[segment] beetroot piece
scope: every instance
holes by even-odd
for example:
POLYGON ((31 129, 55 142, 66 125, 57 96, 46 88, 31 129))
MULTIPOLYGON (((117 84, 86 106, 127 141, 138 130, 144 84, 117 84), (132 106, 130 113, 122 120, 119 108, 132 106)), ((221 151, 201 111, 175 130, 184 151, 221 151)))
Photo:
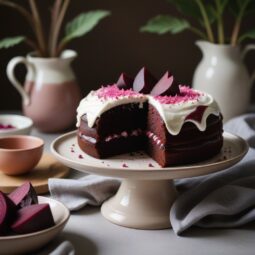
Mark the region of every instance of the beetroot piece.
POLYGON ((6 234, 7 231, 8 233, 10 222, 11 224, 15 217, 16 216, 17 208, 13 202, 9 199, 7 195, 6 195, 0 191, 0 235, 2 235, 6 234))
POLYGON ((54 226, 54 221, 51 210, 49 204, 37 204, 35 205, 31 205, 20 209, 17 214, 17 218, 13 224, 12 223, 11 228, 15 233, 20 234, 25 234, 34 232, 38 231, 54 226))
POLYGON ((156 96, 174 96, 180 94, 180 92, 178 84, 171 73, 167 71, 154 87, 151 92, 151 95, 156 96))
POLYGON ((118 88, 126 90, 129 89, 131 89, 134 81, 134 79, 126 74, 127 73, 122 73, 119 78, 116 84, 118 87, 118 88))
POLYGON ((138 73, 135 78, 134 81, 133 86, 133 90, 140 93, 149 94, 150 92, 153 88, 157 81, 154 77, 148 70, 146 67, 143 67, 138 73))
POLYGON ((8 195, 8 196, 14 203, 14 204, 20 208, 34 204, 38 204, 38 200, 36 192, 30 182, 27 182, 17 188, 8 195))

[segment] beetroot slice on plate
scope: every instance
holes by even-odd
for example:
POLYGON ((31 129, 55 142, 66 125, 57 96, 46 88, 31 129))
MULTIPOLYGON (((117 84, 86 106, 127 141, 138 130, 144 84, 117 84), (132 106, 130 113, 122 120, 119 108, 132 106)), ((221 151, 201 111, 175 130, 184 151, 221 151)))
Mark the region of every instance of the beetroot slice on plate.
POLYGON ((178 84, 171 73, 167 71, 154 87, 151 92, 150 94, 154 96, 174 96, 180 94, 180 92, 178 84))
POLYGON ((0 235, 3 235, 7 233, 9 229, 9 224, 13 221, 17 211, 17 208, 13 202, 9 199, 7 195, 6 195, 0 191, 0 235))
POLYGON ((156 83, 157 81, 155 78, 149 71, 146 67, 143 67, 138 73, 136 76, 134 80, 133 86, 133 90, 140 93, 149 94, 152 89, 156 83))
POLYGON ((14 203, 16 205, 21 208, 32 204, 37 204, 38 202, 38 200, 37 195, 35 190, 30 182, 25 182, 24 184, 17 188, 8 195, 8 196, 14 203))
POLYGON ((119 89, 123 89, 126 90, 131 89, 134 81, 134 79, 126 74, 127 73, 122 73, 119 78, 116 84, 119 89))
POLYGON ((49 204, 37 204, 28 206, 25 207, 20 209, 17 214, 17 218, 11 226, 12 231, 18 234, 25 234, 34 232, 42 230, 51 227, 55 225, 51 210, 49 204))

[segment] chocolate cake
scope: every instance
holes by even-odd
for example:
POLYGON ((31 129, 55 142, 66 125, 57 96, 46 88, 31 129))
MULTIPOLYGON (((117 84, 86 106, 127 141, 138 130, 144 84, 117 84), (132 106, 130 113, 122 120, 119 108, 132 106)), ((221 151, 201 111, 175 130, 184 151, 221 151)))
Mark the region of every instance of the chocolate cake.
POLYGON ((222 131, 222 116, 218 106, 214 99, 209 94, 195 90, 177 83, 171 73, 166 72, 158 82, 146 68, 143 68, 134 79, 123 73, 115 84, 102 87, 96 91, 92 91, 81 101, 77 111, 78 142, 81 149, 87 154, 97 158, 106 158, 124 153, 143 150, 163 167, 197 162, 205 160, 217 154, 221 149, 223 142, 222 131))

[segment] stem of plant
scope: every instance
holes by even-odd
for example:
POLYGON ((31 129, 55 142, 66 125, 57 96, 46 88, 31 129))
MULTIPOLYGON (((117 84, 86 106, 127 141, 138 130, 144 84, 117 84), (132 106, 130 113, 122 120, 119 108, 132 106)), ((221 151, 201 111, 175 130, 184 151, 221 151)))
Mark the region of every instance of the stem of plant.
POLYGON ((29 0, 30 5, 33 17, 33 18, 35 25, 35 31, 38 45, 41 57, 47 57, 47 53, 46 44, 42 27, 41 21, 36 4, 34 0, 29 0))
POLYGON ((219 0, 216 0, 215 3, 216 3, 217 17, 217 22, 218 36, 218 40, 219 44, 224 44, 225 40, 224 33, 224 27, 223 23, 222 14, 223 10, 221 8, 221 4, 219 0))
POLYGON ((214 43, 214 37, 211 26, 209 20, 207 13, 202 1, 200 0, 196 0, 196 2, 199 8, 204 21, 205 26, 208 38, 209 41, 213 43, 214 43))
POLYGON ((201 38, 205 40, 207 40, 207 38, 206 34, 205 34, 201 31, 198 29, 194 27, 190 27, 189 30, 193 32, 193 33, 197 35, 201 38))
POLYGON ((29 13, 26 9, 19 5, 15 3, 9 1, 1 0, 0 1, 0 5, 2 5, 12 8, 21 14, 28 22, 34 31, 34 28, 35 30, 33 19, 31 13, 29 13))
POLYGON ((233 31, 231 38, 231 44, 232 46, 236 46, 238 42, 238 39, 241 27, 242 21, 245 11, 247 7, 250 2, 250 0, 246 0, 242 6, 236 20, 233 31))
POLYGON ((52 57, 56 57, 58 56, 57 47, 58 39, 62 23, 66 12, 70 2, 70 0, 64 0, 64 2, 61 9, 55 25, 55 29, 52 35, 52 43, 50 51, 50 53, 52 57))
POLYGON ((48 49, 50 54, 50 56, 52 52, 53 36, 55 25, 56 24, 63 1, 64 0, 55 0, 54 7, 53 5, 51 16, 51 22, 49 34, 48 45, 48 49))

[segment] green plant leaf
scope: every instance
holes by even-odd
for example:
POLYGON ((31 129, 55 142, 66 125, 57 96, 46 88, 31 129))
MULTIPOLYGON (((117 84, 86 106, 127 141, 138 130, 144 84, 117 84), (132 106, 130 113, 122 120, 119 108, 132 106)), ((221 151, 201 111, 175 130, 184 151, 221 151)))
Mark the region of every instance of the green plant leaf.
POLYGON ((13 37, 5 38, 1 40, 0 41, 0 49, 12 47, 16 45, 21 43, 21 42, 25 41, 26 38, 23 36, 15 36, 17 37, 13 37))
POLYGON ((95 11, 90 11, 79 15, 70 22, 67 24, 65 34, 63 41, 67 42, 75 38, 81 37, 82 36, 91 31, 100 21, 102 19, 110 15, 110 12, 105 10, 93 10, 95 11))
POLYGON ((189 22, 184 19, 181 19, 173 17, 169 15, 158 15, 147 22, 147 24, 141 28, 141 31, 144 32, 156 33, 161 35, 169 32, 173 34, 179 33, 189 28, 190 28, 190 26, 189 22))
POLYGON ((239 38, 238 42, 240 43, 245 40, 248 39, 255 39, 255 29, 253 29, 245 33, 239 38))

